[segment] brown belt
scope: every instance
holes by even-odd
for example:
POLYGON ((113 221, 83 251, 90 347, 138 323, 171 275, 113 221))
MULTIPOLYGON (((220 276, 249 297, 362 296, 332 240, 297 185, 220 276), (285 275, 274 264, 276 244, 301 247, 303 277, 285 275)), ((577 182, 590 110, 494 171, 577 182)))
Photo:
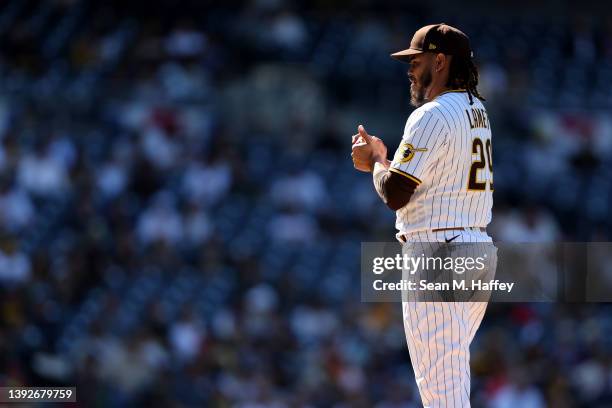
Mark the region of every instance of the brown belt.
POLYGON ((450 227, 446 228, 443 228, 433 229, 430 231, 435 232, 451 230, 478 230, 484 232, 486 231, 486 228, 482 227, 450 227))
MULTIPOLYGON (((432 229, 431 232, 449 231, 454 230, 468 231, 469 230, 475 230, 483 232, 486 232, 486 228, 482 227, 448 227, 446 228, 442 228, 432 229)), ((407 240, 406 235, 400 235, 400 238, 403 243, 407 242, 407 240)))

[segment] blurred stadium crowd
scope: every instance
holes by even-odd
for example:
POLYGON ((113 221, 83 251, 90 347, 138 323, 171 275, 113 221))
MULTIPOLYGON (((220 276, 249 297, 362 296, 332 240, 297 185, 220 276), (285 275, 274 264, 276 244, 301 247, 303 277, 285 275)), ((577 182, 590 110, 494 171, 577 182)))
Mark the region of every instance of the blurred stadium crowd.
MULTIPOLYGON (((343 3, 318 2, 314 7, 271 0, 240 2, 138 2, 58 0, 10 0, 0 5, 0 385, 75 385, 82 406, 413 407, 419 406, 398 304, 361 304, 359 286, 359 257, 361 241, 392 240, 394 215, 376 199, 369 176, 355 172, 349 157, 350 137, 359 123, 394 147, 410 111, 405 67, 389 59, 388 53, 404 47, 417 27, 437 20, 457 25, 470 35, 481 72, 481 92, 488 100, 495 145, 495 221, 489 230, 497 240, 522 242, 609 241, 612 233, 612 91, 612 20, 579 15, 551 22, 526 12, 524 19, 478 15, 448 17, 420 4, 374 8, 363 2, 353 11, 343 3)), ((473 347, 473 398, 475 407, 612 407, 612 322, 609 304, 491 304, 473 347)))

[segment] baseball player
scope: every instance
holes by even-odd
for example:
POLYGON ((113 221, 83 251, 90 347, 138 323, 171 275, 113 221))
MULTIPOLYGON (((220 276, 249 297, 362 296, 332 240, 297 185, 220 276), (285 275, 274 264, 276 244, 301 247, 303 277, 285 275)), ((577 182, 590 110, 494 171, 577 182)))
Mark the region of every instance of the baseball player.
MULTIPOLYGON (((386 205, 396 212, 397 239, 404 243, 423 243, 474 242, 492 242, 485 229, 491 219, 493 178, 491 131, 488 116, 477 89, 478 75, 468 37, 458 29, 445 24, 427 25, 415 32, 408 49, 391 54, 393 58, 410 64, 409 71, 411 102, 416 108, 408 118, 402 140, 391 161, 387 160, 387 149, 381 139, 368 134, 364 127, 359 125, 357 134, 353 136, 352 157, 356 169, 372 173, 375 190, 386 205)), ((469 346, 485 312, 487 302, 479 301, 457 302, 409 302, 403 301, 403 316, 407 342, 418 388, 424 407, 470 407, 470 381, 469 346)))

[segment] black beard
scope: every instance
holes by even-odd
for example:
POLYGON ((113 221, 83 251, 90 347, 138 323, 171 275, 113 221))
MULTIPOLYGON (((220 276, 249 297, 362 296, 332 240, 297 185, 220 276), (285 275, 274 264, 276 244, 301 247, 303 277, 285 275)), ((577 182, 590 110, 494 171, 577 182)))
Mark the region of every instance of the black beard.
POLYGON ((432 81, 432 76, 430 71, 426 71, 423 75, 421 81, 422 85, 417 85, 416 81, 412 83, 410 88, 411 98, 411 104, 415 107, 419 107, 423 105, 425 101, 425 94, 426 90, 430 85, 432 81))

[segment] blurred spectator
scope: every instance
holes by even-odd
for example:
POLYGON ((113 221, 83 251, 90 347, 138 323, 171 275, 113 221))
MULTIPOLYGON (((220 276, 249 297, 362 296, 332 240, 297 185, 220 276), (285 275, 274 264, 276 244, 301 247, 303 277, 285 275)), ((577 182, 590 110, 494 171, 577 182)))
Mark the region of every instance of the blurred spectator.
POLYGON ((182 361, 186 362, 197 357, 201 350, 203 344, 205 333, 203 328, 195 318, 191 312, 185 311, 181 319, 170 326, 168 339, 175 357, 182 361))
POLYGON ((116 161, 110 161, 106 163, 98 170, 97 185, 104 196, 110 198, 114 198, 123 192, 127 186, 128 178, 127 169, 123 163, 116 161))
POLYGON ((316 220, 311 216, 290 209, 275 216, 268 224, 268 231, 272 239, 282 242, 291 243, 304 243, 313 241, 317 235, 318 227, 316 220))
POLYGON ((206 38, 204 34, 197 31, 192 23, 186 21, 181 24, 166 37, 165 42, 165 47, 168 53, 172 57, 194 57, 202 53, 206 46, 206 38))
POLYGON ((121 343, 113 340, 106 344, 105 353, 101 362, 101 370, 100 375, 112 383, 125 394, 138 393, 153 380, 155 372, 149 366, 144 354, 141 349, 142 345, 137 337, 130 338, 125 346, 121 343))
POLYGON ((157 194, 152 201, 151 206, 143 212, 139 219, 137 229, 140 240, 145 244, 150 244, 156 242, 164 242, 171 245, 178 244, 183 237, 184 232, 182 219, 175 207, 175 197, 168 192, 162 191, 157 194))
POLYGON ((186 167, 183 175, 182 184, 185 193, 190 201, 202 203, 208 206, 216 204, 225 196, 232 184, 232 173, 229 164, 221 159, 207 163, 198 160, 193 160, 185 163, 186 167))
POLYGON ((186 212, 184 219, 184 235, 186 243, 196 248, 203 244, 212 234, 213 230, 213 225, 205 211, 198 204, 194 203, 188 206, 190 207, 186 212))
POLYGON ((288 10, 279 13, 273 20, 271 26, 272 41, 280 47, 289 51, 294 51, 300 49, 306 40, 307 32, 303 22, 300 17, 288 10))
POLYGON ((0 184, 0 226, 7 231, 12 232, 19 232, 32 223, 34 218, 34 207, 30 198, 23 190, 11 185, 7 182, 0 184))
MULTIPOLYGON (((302 306, 295 309, 291 318, 291 326, 300 340, 307 343, 318 340, 321 341, 331 334, 338 326, 338 319, 332 311, 323 307, 316 307, 302 306)), ((354 380, 359 381, 355 376, 359 377, 359 372, 354 372, 350 373, 346 372, 346 385, 350 387, 350 383, 354 380)))
POLYGON ((275 203, 280 207, 284 207, 288 206, 306 211, 315 212, 326 204, 325 201, 328 195, 323 180, 316 174, 311 171, 305 170, 301 170, 281 177, 274 182, 271 187, 271 196, 275 203))
POLYGON ((150 126, 142 133, 141 144, 145 157, 159 169, 162 170, 169 170, 175 163, 180 152, 179 147, 162 128, 155 126, 150 126))
POLYGON ((494 395, 491 402, 487 407, 494 408, 510 408, 514 407, 535 408, 544 408, 546 405, 542 393, 535 387, 531 385, 526 371, 522 369, 515 369, 511 374, 511 381, 507 384, 501 387, 494 395))
POLYGON ((479 67, 479 88, 482 95, 486 95, 486 99, 494 102, 498 97, 503 99, 506 94, 508 82, 507 74, 504 68, 495 62, 489 62, 479 67))
POLYGON ((31 266, 30 261, 25 254, 17 250, 16 243, 5 239, 0 250, 0 280, 4 285, 12 286, 26 283, 30 277, 31 271, 31 266))
POLYGON ((535 242, 539 243, 554 242, 558 241, 561 237, 559 227, 555 219, 543 209, 535 206, 527 207, 522 213, 514 212, 496 212, 496 218, 492 226, 492 232, 497 240, 507 242, 535 242))
POLYGON ((39 144, 34 152, 30 153, 26 153, 25 157, 19 163, 17 176, 19 184, 26 190, 35 195, 43 197, 52 196, 59 196, 68 188, 69 182, 67 170, 70 162, 61 162, 62 157, 49 150, 49 145, 43 144, 39 144))
POLYGON ((609 385, 607 379, 609 374, 606 372, 606 368, 597 360, 587 360, 577 365, 576 369, 573 373, 573 378, 579 394, 580 394, 583 400, 593 402, 602 397, 606 389, 609 385))
POLYGON ((579 15, 574 17, 571 36, 571 41, 570 45, 571 55, 577 60, 584 62, 591 62, 596 56, 596 49, 593 34, 590 27, 589 17, 584 15, 579 15))

